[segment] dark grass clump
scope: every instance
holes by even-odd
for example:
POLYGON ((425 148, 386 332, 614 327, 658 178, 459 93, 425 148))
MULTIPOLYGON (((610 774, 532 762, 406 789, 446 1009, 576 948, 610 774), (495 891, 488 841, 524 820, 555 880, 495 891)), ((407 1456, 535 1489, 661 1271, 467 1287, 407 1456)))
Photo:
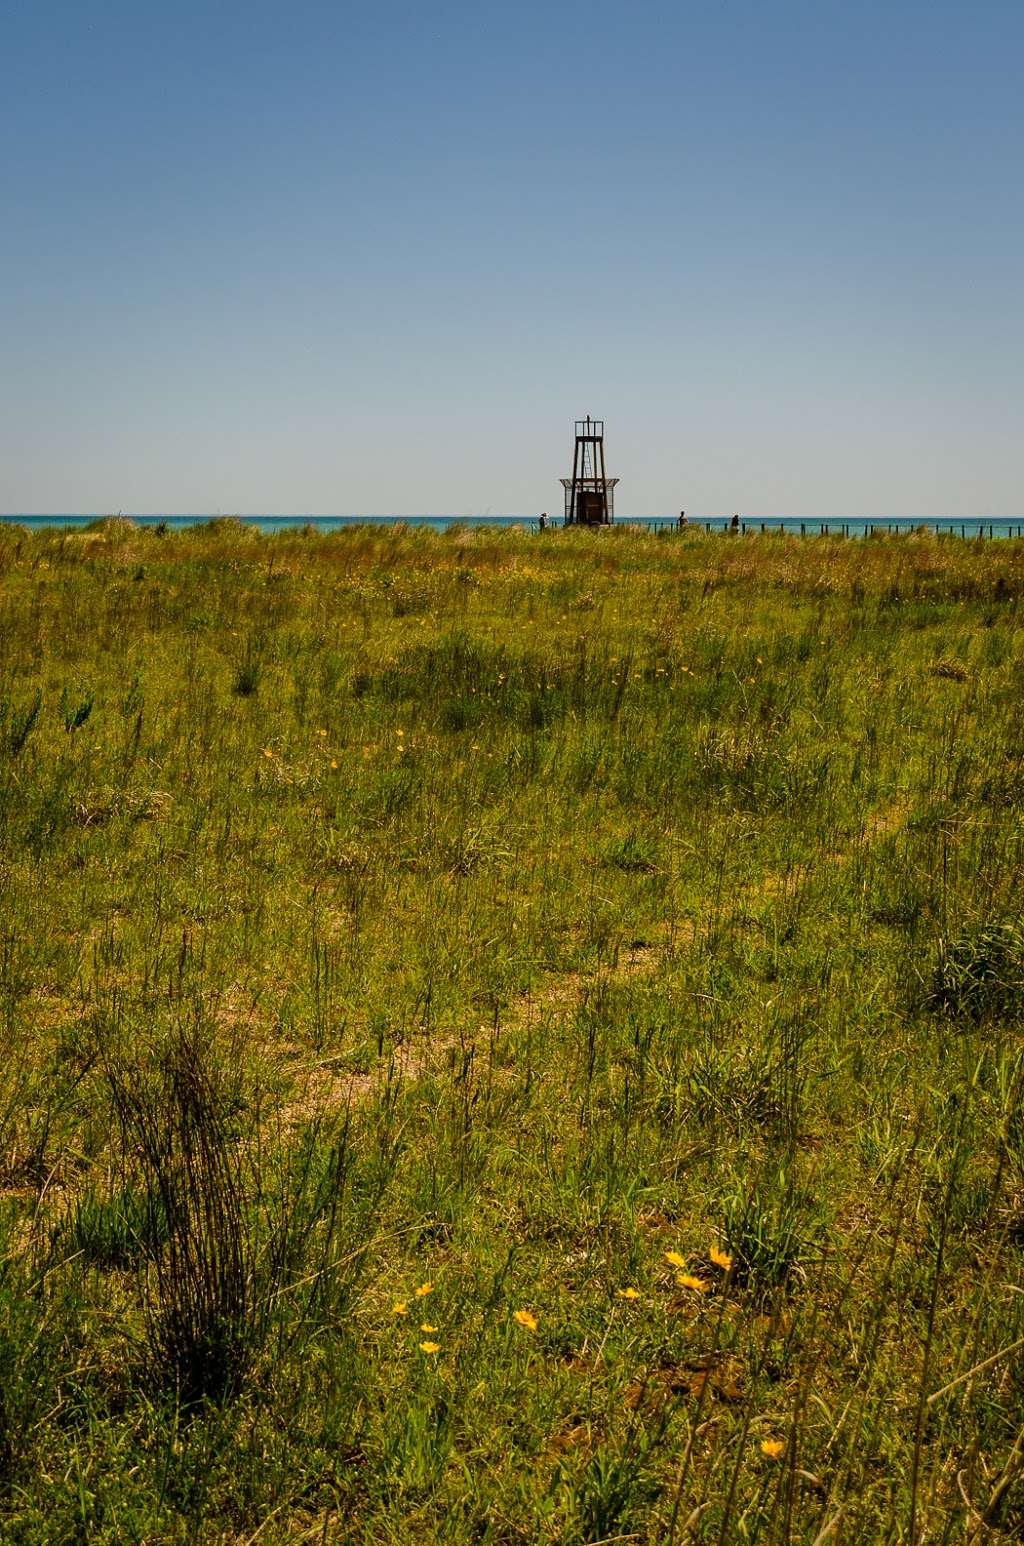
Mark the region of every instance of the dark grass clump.
POLYGON ((1019 927, 1009 923, 988 923, 950 940, 941 939, 928 998, 928 1007, 952 1020, 977 1024, 984 1020, 1018 1020, 1024 1013, 1024 934, 1019 927))
POLYGON ((734 1287, 744 1290, 756 1304, 767 1305, 784 1293, 791 1292, 805 1280, 808 1266, 820 1252, 821 1221, 812 1199, 795 1187, 785 1169, 774 1176, 766 1176, 748 1186, 740 1183, 723 1201, 723 1237, 732 1262, 729 1276, 734 1287))
POLYGON ((246 641, 244 650, 234 669, 232 681, 232 691, 237 697, 244 698, 255 697, 259 691, 263 670, 263 650, 261 640, 250 637, 246 641))
POLYGON ((42 702, 42 692, 38 687, 29 701, 17 705, 7 701, 0 703, 0 731, 6 739, 8 753, 13 758, 18 756, 23 749, 36 724, 42 702))
POLYGON ((233 1122, 235 1106, 210 1066, 197 1036, 181 1030, 164 1050, 152 1083, 116 1072, 111 1077, 112 1092, 129 1148, 137 1150, 150 1200, 164 1222, 163 1238, 135 1236, 145 1246, 150 1269, 147 1333, 155 1373, 174 1386, 185 1404, 204 1398, 220 1399, 240 1387, 248 1371, 259 1339, 259 1313, 254 1297, 256 1247, 246 1210, 244 1153, 237 1142, 233 1122))
POLYGON ((168 1221, 159 1196, 128 1186, 109 1198, 86 1192, 78 1201, 73 1214, 62 1234, 67 1251, 80 1254, 86 1262, 101 1267, 128 1268, 159 1249, 168 1239, 168 1221))
POLYGON ((319 1328, 340 1322, 374 1231, 372 1222, 394 1165, 385 1165, 363 1201, 370 1216, 358 1211, 359 1246, 341 1262, 339 1250, 350 1159, 348 1115, 332 1138, 315 1122, 271 1163, 263 1150, 259 1107, 240 1097, 236 1081, 211 1053, 210 1026, 179 1027, 153 1060, 151 1072, 108 1064, 108 1081, 122 1130, 125 1168, 137 1167, 138 1176, 112 1203, 81 1203, 70 1228, 85 1256, 116 1266, 140 1262, 144 1268, 145 1322, 149 1372, 155 1384, 172 1392, 180 1408, 226 1401, 253 1385, 271 1343, 301 1359, 301 1344, 319 1328))

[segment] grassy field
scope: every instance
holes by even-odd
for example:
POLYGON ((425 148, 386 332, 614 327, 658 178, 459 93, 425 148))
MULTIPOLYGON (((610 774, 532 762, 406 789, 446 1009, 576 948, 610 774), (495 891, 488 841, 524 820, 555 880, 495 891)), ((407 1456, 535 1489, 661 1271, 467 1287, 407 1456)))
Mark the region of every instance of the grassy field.
POLYGON ((910 537, 863 542, 633 533, 355 531, 265 538, 224 522, 168 536, 109 523, 75 536, 0 530, 0 1535, 3 1543, 180 1542, 991 1542, 1024 1530, 1024 714, 1024 545, 910 537))

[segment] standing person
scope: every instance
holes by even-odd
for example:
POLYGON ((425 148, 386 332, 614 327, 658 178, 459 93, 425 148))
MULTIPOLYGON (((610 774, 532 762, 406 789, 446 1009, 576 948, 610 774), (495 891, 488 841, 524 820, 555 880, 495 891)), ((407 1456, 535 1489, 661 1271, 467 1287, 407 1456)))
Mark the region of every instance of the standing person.
POLYGON ((740 525, 738 513, 734 513, 731 519, 729 528, 731 532, 738 532, 740 525))
POLYGON ((548 517, 546 512, 542 512, 539 517, 538 522, 538 527, 541 532, 547 529, 548 521, 548 517))
POLYGON ((685 510, 681 510, 678 519, 678 529, 681 531, 687 528, 688 522, 685 510))

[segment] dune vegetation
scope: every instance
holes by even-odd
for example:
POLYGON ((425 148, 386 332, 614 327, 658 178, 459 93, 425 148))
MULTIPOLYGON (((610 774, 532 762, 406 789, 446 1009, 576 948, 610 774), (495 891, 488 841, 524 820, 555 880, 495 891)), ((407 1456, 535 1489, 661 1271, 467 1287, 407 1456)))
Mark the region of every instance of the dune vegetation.
POLYGON ((227 521, 172 534, 105 522, 81 534, 0 529, 0 1535, 3 1542, 322 1542, 989 1542, 1024 1531, 1024 629, 1024 542, 970 543, 919 534, 865 541, 668 533, 358 530, 263 537, 227 521))

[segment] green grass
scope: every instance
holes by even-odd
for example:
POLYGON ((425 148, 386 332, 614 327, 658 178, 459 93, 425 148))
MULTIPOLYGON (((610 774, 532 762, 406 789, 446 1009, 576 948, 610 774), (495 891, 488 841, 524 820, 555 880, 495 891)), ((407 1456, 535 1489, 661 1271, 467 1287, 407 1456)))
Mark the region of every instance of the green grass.
POLYGON ((1023 545, 910 536, 865 542, 635 533, 359 530, 267 538, 218 522, 165 536, 109 522, 77 535, 0 530, 0 1530, 3 1542, 808 1542, 992 1541, 1024 1530, 1024 923, 1023 545))

